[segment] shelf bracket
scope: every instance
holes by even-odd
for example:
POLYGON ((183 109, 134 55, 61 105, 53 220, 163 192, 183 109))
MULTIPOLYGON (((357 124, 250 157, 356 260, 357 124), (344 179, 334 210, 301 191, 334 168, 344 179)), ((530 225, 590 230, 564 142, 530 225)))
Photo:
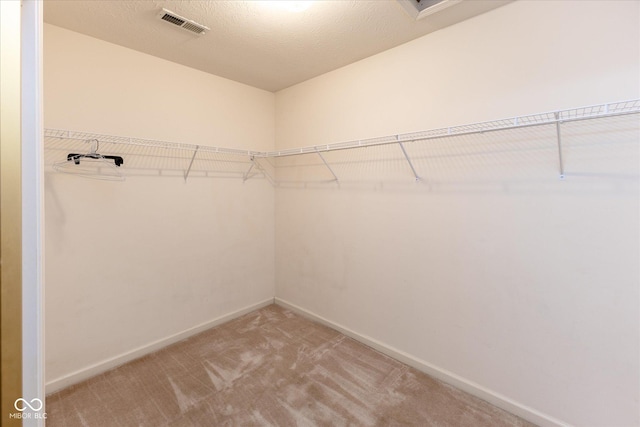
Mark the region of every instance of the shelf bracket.
POLYGON ((253 154, 250 158, 251 162, 251 165, 247 171, 243 176, 243 183, 247 181, 250 177, 249 175, 251 171, 252 171, 254 167, 263 174, 272 186, 276 186, 276 182, 274 180, 255 157, 253 154))
POLYGON ((559 164, 560 176, 560 180, 565 178, 562 150, 561 131, 561 123, 560 119, 559 112, 554 113, 556 124, 557 141, 558 149, 559 164))
POLYGON ((197 145, 195 149, 190 162, 187 170, 184 175, 185 184, 187 181, 187 179, 188 177, 193 164, 197 153, 199 148, 199 145, 197 145))
POLYGON ((418 175, 410 158, 408 155, 402 142, 398 142, 399 145, 404 155, 404 156, 408 163, 415 178, 416 183, 417 182, 421 181, 421 177, 418 175))
POLYGON ((243 183, 246 182, 249 177, 249 174, 255 165, 255 160, 254 156, 250 156, 251 164, 249 168, 245 174, 243 176, 243 183))
POLYGON ((254 163, 256 167, 259 171, 263 173, 266 178, 272 186, 277 186, 277 183, 274 178, 271 177, 271 176, 260 163, 258 160, 254 160, 254 163))
POLYGON ((338 182, 339 180, 337 176, 334 172, 330 165, 329 165, 325 159, 322 155, 320 151, 316 148, 316 152, 330 172, 333 176, 334 177, 334 181, 338 182))

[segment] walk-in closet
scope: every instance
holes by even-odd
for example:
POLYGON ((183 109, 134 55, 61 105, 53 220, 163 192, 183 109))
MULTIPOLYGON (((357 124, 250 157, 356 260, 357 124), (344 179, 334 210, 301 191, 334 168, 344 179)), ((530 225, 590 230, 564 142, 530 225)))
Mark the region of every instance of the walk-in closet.
MULTIPOLYGON (((348 426, 639 426, 640 414, 640 1, 431 0, 316 1, 46 1, 42 7, 42 257, 41 360, 32 369, 42 377, 42 395, 23 396, 22 414, 45 414, 49 426, 181 425, 348 426)), ((23 419, 24 425, 43 425, 38 418, 23 419)))

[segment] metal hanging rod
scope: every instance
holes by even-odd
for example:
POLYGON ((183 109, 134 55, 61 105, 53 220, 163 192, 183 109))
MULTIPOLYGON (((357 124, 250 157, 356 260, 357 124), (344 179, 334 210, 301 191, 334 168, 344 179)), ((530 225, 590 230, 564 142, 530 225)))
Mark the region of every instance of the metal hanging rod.
POLYGON ((234 149, 154 140, 53 129, 45 129, 44 136, 50 138, 84 140, 95 139, 116 144, 120 144, 168 149, 196 151, 200 153, 215 153, 245 156, 252 158, 265 158, 291 156, 305 154, 317 154, 322 152, 410 142, 498 131, 608 117, 640 113, 640 99, 630 100, 549 112, 456 126, 402 134, 359 140, 272 151, 258 151, 234 149))

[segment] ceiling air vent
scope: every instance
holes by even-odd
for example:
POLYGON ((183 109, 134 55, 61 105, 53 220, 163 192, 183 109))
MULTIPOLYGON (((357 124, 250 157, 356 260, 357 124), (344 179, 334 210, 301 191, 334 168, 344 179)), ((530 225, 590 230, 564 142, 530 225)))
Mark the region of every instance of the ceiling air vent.
POLYGON ((400 4, 410 16, 417 20, 433 14, 453 5, 461 2, 463 0, 397 0, 400 4))
POLYGON ((210 30, 210 28, 196 22, 183 17, 163 8, 158 15, 159 19, 165 21, 182 28, 183 29, 199 35, 205 34, 206 31, 210 30))

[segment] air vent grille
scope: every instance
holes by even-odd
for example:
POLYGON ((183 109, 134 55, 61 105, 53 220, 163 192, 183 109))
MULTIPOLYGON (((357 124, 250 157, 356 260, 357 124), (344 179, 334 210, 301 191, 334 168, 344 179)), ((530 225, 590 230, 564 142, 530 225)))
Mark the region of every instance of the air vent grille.
POLYGON ((207 30, 198 24, 194 24, 190 22, 185 22, 182 26, 183 29, 191 31, 195 33, 201 34, 205 32, 207 30))
POLYGON ((167 13, 163 13, 163 16, 160 18, 162 19, 169 22, 179 26, 182 26, 185 22, 185 21, 167 13))
POLYGON ((163 8, 161 12, 157 15, 160 19, 175 25, 183 29, 199 35, 205 34, 206 31, 210 30, 209 28, 203 25, 196 22, 183 17, 163 8))

